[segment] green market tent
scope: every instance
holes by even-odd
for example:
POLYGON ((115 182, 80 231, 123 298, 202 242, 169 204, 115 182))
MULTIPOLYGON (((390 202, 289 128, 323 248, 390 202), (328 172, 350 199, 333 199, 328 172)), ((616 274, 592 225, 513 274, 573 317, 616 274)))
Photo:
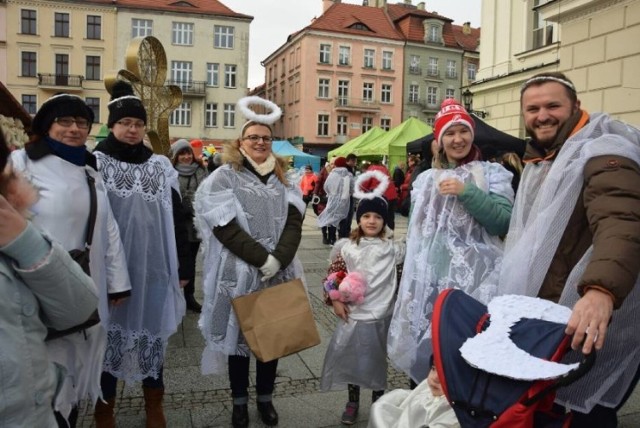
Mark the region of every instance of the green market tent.
POLYGON ((95 137, 97 143, 102 141, 103 140, 107 137, 110 131, 106 124, 105 124, 101 126, 98 133, 95 137))
POLYGON ((346 157, 348 154, 353 153, 357 155, 357 149, 365 145, 383 135, 387 132, 377 126, 373 127, 366 132, 355 138, 347 142, 341 146, 333 150, 328 152, 328 158, 339 157, 346 157))
POLYGON ((388 156, 388 168, 391 172, 397 163, 405 160, 407 156, 406 145, 411 142, 432 132, 432 128, 424 122, 416 118, 411 117, 374 140, 367 142, 367 144, 357 148, 355 154, 360 157, 388 156))

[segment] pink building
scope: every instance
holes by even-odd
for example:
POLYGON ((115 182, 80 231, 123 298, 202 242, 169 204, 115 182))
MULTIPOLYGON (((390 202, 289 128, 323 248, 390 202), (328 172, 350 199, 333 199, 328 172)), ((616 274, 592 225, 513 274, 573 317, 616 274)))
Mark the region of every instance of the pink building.
POLYGON ((281 107, 284 113, 280 122, 276 124, 274 133, 281 138, 303 140, 305 149, 315 154, 324 155, 328 150, 357 136, 376 126, 387 130, 402 122, 403 90, 404 37, 394 26, 386 12, 386 1, 379 5, 366 6, 343 4, 338 0, 323 0, 324 13, 308 26, 289 36, 288 41, 263 61, 266 70, 265 85, 265 96, 281 107))

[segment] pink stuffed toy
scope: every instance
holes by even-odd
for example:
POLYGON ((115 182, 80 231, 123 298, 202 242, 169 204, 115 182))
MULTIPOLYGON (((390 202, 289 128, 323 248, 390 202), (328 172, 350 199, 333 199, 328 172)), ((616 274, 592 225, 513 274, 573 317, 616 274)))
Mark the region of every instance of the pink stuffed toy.
POLYGON ((339 300, 344 303, 350 303, 358 305, 363 303, 366 289, 366 281, 364 275, 358 272, 351 272, 345 276, 345 277, 338 286, 338 290, 333 290, 329 293, 331 298, 334 300, 339 300))

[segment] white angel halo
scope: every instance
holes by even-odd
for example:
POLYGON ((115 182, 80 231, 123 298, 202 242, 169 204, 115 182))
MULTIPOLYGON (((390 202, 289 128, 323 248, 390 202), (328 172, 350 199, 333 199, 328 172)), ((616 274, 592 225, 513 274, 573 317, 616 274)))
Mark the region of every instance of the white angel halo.
POLYGON ((353 197, 360 199, 372 199, 378 197, 382 197, 384 193, 387 189, 389 184, 389 179, 387 175, 380 171, 376 170, 371 170, 359 175, 355 182, 353 197), (374 189, 368 192, 362 189, 362 184, 372 178, 376 179, 379 183, 374 189))
POLYGON ((237 101, 237 108, 240 110, 247 120, 267 125, 271 125, 281 118, 282 110, 276 104, 269 100, 256 96, 246 96, 237 101), (266 108, 271 113, 265 114, 259 114, 248 107, 251 105, 258 105, 266 108))

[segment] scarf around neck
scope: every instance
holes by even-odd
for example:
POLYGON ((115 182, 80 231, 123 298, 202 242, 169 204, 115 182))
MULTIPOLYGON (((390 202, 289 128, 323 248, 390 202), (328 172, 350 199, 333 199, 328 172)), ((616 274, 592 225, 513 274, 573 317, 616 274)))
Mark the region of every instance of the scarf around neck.
POLYGON ((70 146, 45 135, 44 139, 53 154, 65 160, 78 166, 86 166, 86 156, 87 150, 85 145, 79 146, 70 146))
POLYGON ((276 160, 272 153, 268 155, 270 156, 262 164, 258 164, 250 158, 244 150, 240 148, 240 151, 247 161, 260 176, 263 177, 273 172, 275 168, 275 164, 276 160))
POLYGON ((175 166, 175 168, 181 176, 192 176, 197 170, 200 166, 200 165, 195 162, 191 162, 193 163, 187 165, 178 163, 175 166))
POLYGON ((116 139, 112 132, 101 142, 97 145, 94 151, 102 152, 120 161, 128 163, 139 164, 146 162, 153 154, 153 151, 148 148, 141 142, 137 144, 133 145, 122 142, 116 139))

